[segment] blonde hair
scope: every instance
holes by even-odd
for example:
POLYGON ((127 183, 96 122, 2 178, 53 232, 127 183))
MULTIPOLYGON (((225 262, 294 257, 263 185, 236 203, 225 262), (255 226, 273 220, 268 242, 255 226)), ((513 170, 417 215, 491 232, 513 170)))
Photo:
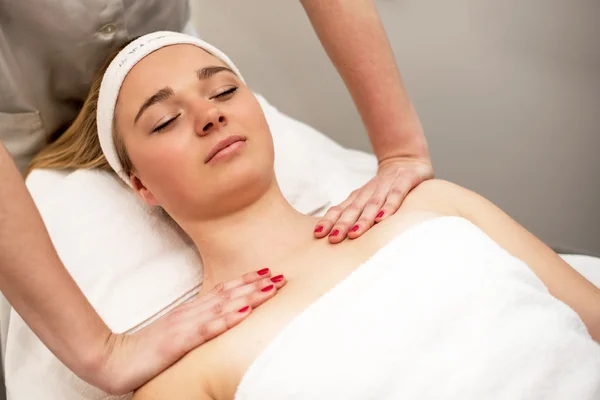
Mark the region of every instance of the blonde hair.
MULTIPOLYGON (((97 132, 96 117, 98 97, 102 78, 110 63, 125 46, 136 39, 132 39, 120 47, 107 58, 99 70, 94 76, 90 90, 79 113, 76 118, 63 134, 58 137, 55 141, 44 148, 33 158, 28 168, 27 175, 34 169, 99 169, 108 171, 112 170, 102 152, 97 132)), ((128 176, 133 169, 133 166, 120 137, 113 128, 114 135, 113 140, 124 171, 128 176)))

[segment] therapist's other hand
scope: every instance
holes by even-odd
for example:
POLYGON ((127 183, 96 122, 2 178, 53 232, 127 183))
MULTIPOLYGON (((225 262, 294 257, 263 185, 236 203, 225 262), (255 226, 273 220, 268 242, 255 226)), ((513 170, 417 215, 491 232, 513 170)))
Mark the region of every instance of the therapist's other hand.
POLYGON ((347 237, 354 239, 359 237, 367 231, 375 224, 394 214, 399 208, 408 193, 423 181, 433 178, 433 169, 429 159, 399 158, 391 158, 380 163, 377 175, 362 187, 352 192, 348 198, 338 205, 330 208, 316 226, 314 233, 315 237, 320 238, 328 237, 330 243, 339 243, 347 237))
POLYGON ((272 276, 269 269, 246 273, 240 278, 217 285, 211 292, 179 306, 161 318, 139 331, 131 335, 119 334, 112 334, 106 345, 106 356, 96 372, 104 375, 103 380, 108 384, 101 388, 111 394, 123 395, 137 389, 195 348, 225 332, 247 318, 254 308, 273 297, 287 281, 282 275, 272 276))

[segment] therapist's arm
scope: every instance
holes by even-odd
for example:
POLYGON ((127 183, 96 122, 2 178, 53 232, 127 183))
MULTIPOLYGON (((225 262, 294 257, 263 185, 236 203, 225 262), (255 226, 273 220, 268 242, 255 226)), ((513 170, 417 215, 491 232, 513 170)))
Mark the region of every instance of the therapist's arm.
POLYGON ((314 235, 320 238, 338 230, 338 235, 330 235, 329 240, 333 243, 338 243, 346 237, 356 238, 369 229, 373 224, 396 212, 408 192, 422 181, 434 177, 426 139, 421 124, 404 86, 387 37, 375 6, 371 0, 300 0, 325 50, 348 88, 368 133, 374 152, 379 162, 379 170, 377 176, 362 188, 356 191, 344 202, 330 210, 318 224, 314 235))
POLYGON ((213 292, 181 306, 137 333, 130 335, 113 334, 92 307, 64 267, 54 248, 38 211, 8 151, 0 142, 0 290, 23 319, 52 352, 69 368, 87 382, 113 394, 125 394, 137 388, 168 367, 192 349, 227 330, 247 317, 253 308, 273 296, 276 291, 271 291, 266 295, 259 290, 262 282, 266 287, 270 272, 261 275, 253 271, 236 280, 217 286, 213 292), (251 308, 242 310, 247 304, 251 308))

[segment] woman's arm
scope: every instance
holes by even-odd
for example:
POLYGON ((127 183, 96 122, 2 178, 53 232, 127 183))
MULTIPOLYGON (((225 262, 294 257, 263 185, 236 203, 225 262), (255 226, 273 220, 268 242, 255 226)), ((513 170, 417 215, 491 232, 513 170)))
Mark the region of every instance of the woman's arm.
POLYGON ((300 0, 326 52, 344 81, 355 103, 364 123, 376 156, 380 162, 389 159, 399 157, 419 157, 425 160, 429 160, 427 144, 420 121, 404 86, 383 26, 372 0, 300 0))
POLYGON ((322 228, 315 233, 316 237, 322 238, 335 228, 340 233, 330 239, 333 244, 343 240, 348 232, 350 237, 355 238, 367 231, 375 221, 379 221, 396 212, 408 192, 422 181, 434 177, 426 139, 420 121, 404 86, 391 48, 376 8, 371 0, 300 0, 327 54, 343 79, 361 116, 380 166, 377 176, 370 182, 352 195, 338 207, 329 211, 319 224, 322 228), (350 231, 356 222, 358 229, 350 231), (377 216, 383 210, 383 215, 377 216))
POLYGON ((525 262, 531 269, 544 283, 552 295, 567 304, 580 316, 594 340, 600 343, 600 290, 576 271, 551 249, 488 200, 473 192, 448 182, 432 181, 442 188, 440 195, 447 199, 451 199, 460 216, 470 220, 510 253, 525 262))
POLYGON ((167 381, 157 385, 146 385, 135 391, 131 400, 163 400, 167 399, 186 400, 215 400, 215 397, 211 396, 208 389, 206 387, 206 382, 202 382, 202 377, 199 378, 195 377, 189 379, 188 382, 194 382, 190 385, 180 385, 167 381))
POLYGON ((37 335, 60 360, 84 379, 92 380, 101 385, 97 377, 91 376, 91 372, 96 370, 101 358, 103 344, 108 342, 112 334, 83 295, 66 270, 58 257, 35 205, 24 184, 21 176, 4 146, 0 142, 0 289, 13 307, 37 335))

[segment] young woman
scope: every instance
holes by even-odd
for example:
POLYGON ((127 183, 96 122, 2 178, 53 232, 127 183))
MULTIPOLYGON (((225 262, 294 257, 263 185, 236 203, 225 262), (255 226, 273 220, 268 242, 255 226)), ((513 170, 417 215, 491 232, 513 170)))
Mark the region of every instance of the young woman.
POLYGON ((76 123, 79 128, 40 155, 31 167, 111 167, 147 204, 163 208, 188 234, 202 254, 205 287, 241 274, 240 265, 277 265, 283 274, 261 283, 263 291, 283 290, 237 327, 193 351, 137 392, 136 399, 357 398, 556 398, 567 393, 579 398, 595 398, 600 387, 600 292, 544 244, 484 198, 452 183, 436 180, 424 182, 411 192, 395 215, 385 218, 358 239, 333 246, 310 235, 316 219, 296 212, 280 193, 273 169, 274 154, 270 131, 258 102, 228 58, 213 47, 182 35, 158 33, 141 37, 122 50, 104 71, 102 85, 95 85, 76 123), (469 365, 457 365, 464 358, 472 359, 469 365), (417 379, 419 374, 429 374, 429 380, 417 379))

